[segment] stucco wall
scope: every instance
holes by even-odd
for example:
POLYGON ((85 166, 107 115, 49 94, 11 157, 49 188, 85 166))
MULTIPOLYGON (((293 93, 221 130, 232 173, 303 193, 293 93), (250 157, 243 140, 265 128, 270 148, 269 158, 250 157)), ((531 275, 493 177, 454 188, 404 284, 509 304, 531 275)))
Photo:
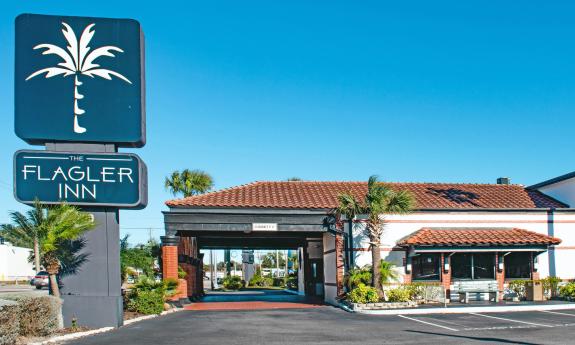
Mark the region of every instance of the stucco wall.
MULTIPOLYGON (((552 216, 544 212, 417 212, 403 216, 388 216, 381 244, 381 252, 382 258, 397 265, 398 272, 403 275, 405 271, 404 264, 405 252, 392 250, 398 240, 424 227, 514 227, 549 235, 562 239, 562 243, 549 253, 539 254, 539 272, 541 277, 545 277, 550 274, 566 279, 571 279, 575 278, 575 230, 575 214, 555 212, 552 216)), ((355 264, 360 267, 366 264, 371 264, 371 253, 367 250, 369 246, 368 240, 365 234, 365 224, 355 222, 353 231, 355 264)))
POLYGON ((4 281, 29 279, 35 275, 33 264, 29 263, 28 260, 31 250, 26 248, 16 247, 4 244, 5 245, 0 245, 0 281, 4 281))

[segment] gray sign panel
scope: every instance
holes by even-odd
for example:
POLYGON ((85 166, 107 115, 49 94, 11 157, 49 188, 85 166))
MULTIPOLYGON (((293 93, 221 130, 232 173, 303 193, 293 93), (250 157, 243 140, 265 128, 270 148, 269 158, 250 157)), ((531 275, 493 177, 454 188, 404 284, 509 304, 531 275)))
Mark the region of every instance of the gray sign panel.
POLYGON ((14 191, 15 197, 19 202, 31 204, 36 199, 48 204, 55 204, 63 202, 76 205, 89 206, 110 206, 124 208, 144 208, 147 203, 147 171, 145 165, 136 154, 112 153, 95 153, 55 152, 28 150, 23 150, 15 153, 14 158, 14 191))

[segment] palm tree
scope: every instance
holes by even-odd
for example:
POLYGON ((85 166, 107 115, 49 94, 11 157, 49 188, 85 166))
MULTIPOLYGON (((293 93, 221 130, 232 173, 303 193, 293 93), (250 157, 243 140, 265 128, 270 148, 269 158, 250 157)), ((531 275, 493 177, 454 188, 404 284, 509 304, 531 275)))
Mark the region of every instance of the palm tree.
POLYGON ((374 175, 369 177, 367 193, 363 201, 359 201, 350 193, 343 193, 338 196, 339 205, 335 212, 338 214, 344 214, 348 219, 352 219, 358 215, 363 214, 367 215, 366 225, 366 229, 370 242, 370 247, 372 255, 372 284, 381 294, 382 290, 381 273, 381 254, 380 249, 381 237, 383 234, 386 214, 405 214, 410 212, 414 208, 415 201, 412 195, 407 191, 395 191, 388 186, 378 181, 378 177, 374 175))
POLYGON ((213 178, 206 172, 199 170, 192 170, 186 169, 181 172, 175 170, 170 176, 165 178, 165 188, 171 191, 174 196, 180 193, 185 197, 191 196, 204 193, 213 188, 213 178))
POLYGON ((10 212, 10 216, 14 224, 5 224, 1 226, 3 237, 14 245, 29 248, 33 248, 34 264, 36 272, 41 271, 40 264, 41 258, 40 247, 40 243, 42 235, 41 227, 45 220, 43 208, 39 201, 37 199, 34 203, 33 208, 24 214, 16 211, 10 212))
POLYGON ((87 129, 82 127, 78 124, 78 116, 82 115, 86 112, 79 107, 79 101, 85 97, 78 92, 78 87, 83 84, 79 79, 79 75, 85 75, 91 77, 98 76, 108 80, 112 80, 112 75, 130 84, 133 84, 126 77, 112 70, 100 68, 99 64, 94 63, 97 58, 104 56, 115 57, 114 52, 124 52, 121 48, 114 46, 105 46, 94 49, 90 53, 91 47, 88 46, 95 33, 92 29, 95 25, 93 23, 85 27, 79 40, 78 40, 74 31, 67 23, 62 22, 63 27, 62 32, 68 44, 67 50, 52 44, 43 43, 35 46, 33 49, 45 49, 41 55, 47 55, 52 54, 57 55, 64 60, 55 66, 41 69, 33 73, 26 78, 26 81, 39 75, 46 73, 45 78, 49 78, 60 75, 65 77, 74 75, 74 132, 79 134, 85 133, 87 129))
POLYGON ((57 277, 62 267, 62 248, 67 246, 72 241, 76 241, 87 231, 93 229, 96 225, 92 217, 89 213, 83 212, 74 206, 66 204, 62 204, 48 208, 45 215, 46 219, 42 227, 44 238, 41 244, 41 250, 43 253, 43 263, 49 275, 49 281, 52 294, 56 297, 60 297, 58 282, 57 277))

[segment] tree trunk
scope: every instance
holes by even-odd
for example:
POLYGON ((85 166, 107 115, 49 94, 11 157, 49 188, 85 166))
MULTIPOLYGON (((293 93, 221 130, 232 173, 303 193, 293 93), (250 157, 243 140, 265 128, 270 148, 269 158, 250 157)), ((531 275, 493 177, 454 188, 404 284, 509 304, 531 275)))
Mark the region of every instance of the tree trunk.
POLYGON ((37 236, 34 236, 34 243, 33 247, 34 253, 34 260, 35 268, 36 272, 39 272, 41 270, 40 265, 40 257, 39 242, 37 236))
POLYGON ((59 285, 58 287, 57 276, 56 274, 50 274, 49 277, 49 282, 52 293, 53 296, 59 298, 60 298, 59 285))
POLYGON ((371 241, 372 261, 372 284, 377 290, 379 294, 382 294, 382 289, 380 269, 381 263, 380 239, 371 237, 371 241))

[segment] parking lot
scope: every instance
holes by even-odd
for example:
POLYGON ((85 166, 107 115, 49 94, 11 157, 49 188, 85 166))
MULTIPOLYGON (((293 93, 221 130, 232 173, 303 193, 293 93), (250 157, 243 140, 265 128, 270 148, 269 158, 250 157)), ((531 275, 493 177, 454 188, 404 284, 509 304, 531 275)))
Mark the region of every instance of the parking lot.
POLYGON ((165 343, 174 344, 275 344, 429 344, 538 344, 574 344, 575 334, 575 310, 492 313, 438 314, 428 315, 370 315, 349 313, 335 307, 323 306, 310 309, 202 311, 184 311, 140 322, 106 333, 73 341, 69 344, 97 344, 120 345, 131 344, 152 345, 165 343))
POLYGON ((429 327, 456 332, 468 331, 497 330, 532 328, 550 328, 575 326, 575 310, 562 310, 560 311, 541 311, 519 312, 495 313, 476 313, 454 314, 411 315, 399 315, 397 316, 407 321, 420 323, 429 327))

